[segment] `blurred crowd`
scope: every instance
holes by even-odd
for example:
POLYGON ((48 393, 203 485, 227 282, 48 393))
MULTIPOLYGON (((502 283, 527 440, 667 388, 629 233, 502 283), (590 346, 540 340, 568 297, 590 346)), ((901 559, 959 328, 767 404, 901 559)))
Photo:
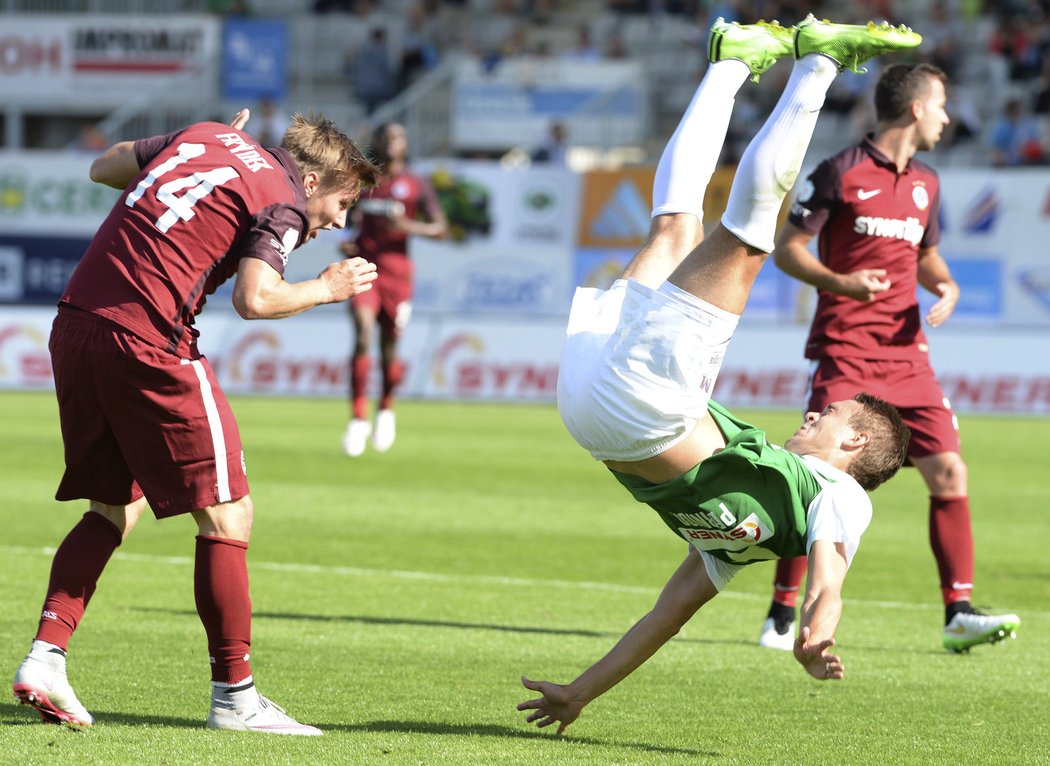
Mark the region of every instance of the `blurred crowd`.
MULTIPOLYGON (((1050 0, 830 0, 816 3, 791 0, 296 0, 314 16, 352 18, 360 34, 345 43, 340 72, 349 95, 367 116, 392 100, 451 56, 469 56, 487 71, 496 71, 505 61, 526 58, 557 59, 580 66, 617 59, 636 59, 645 65, 656 112, 677 116, 704 69, 707 29, 717 16, 744 23, 773 18, 790 25, 810 12, 842 22, 858 23, 870 19, 909 24, 926 38, 917 56, 941 67, 950 77, 949 110, 953 121, 938 149, 944 157, 961 156, 966 163, 1007 166, 1047 164, 1050 152, 1050 0)), ((873 128, 871 94, 880 66, 873 62, 865 74, 839 77, 825 107, 834 132, 845 145, 873 128)), ((746 141, 754 117, 780 89, 787 67, 777 67, 767 74, 758 88, 746 90, 737 108, 723 160, 730 162, 746 141)), ((230 0, 213 4, 213 10, 236 16, 288 14, 289 0, 230 0)), ((528 148, 533 158, 563 157, 573 138, 570 122, 561 121, 528 148)), ((665 128, 658 116, 652 127, 657 134, 665 128)), ((279 112, 281 105, 267 104, 267 112, 279 112)))

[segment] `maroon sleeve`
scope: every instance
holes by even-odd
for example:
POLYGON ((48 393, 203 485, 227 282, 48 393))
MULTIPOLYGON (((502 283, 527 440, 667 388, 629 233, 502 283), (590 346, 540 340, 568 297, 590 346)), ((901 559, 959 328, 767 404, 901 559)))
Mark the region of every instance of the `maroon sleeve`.
POLYGON ((824 160, 804 181, 792 206, 788 220, 795 226, 811 235, 817 234, 841 203, 841 178, 835 164, 829 160, 824 160))
POLYGON ((923 237, 920 243, 920 248, 930 248, 938 245, 941 237, 940 232, 940 192, 939 185, 931 203, 930 213, 924 233, 923 237))
POLYGON ((435 220, 444 213, 437 196, 431 184, 424 177, 419 177, 421 206, 431 222, 435 220))
POLYGON ((301 212, 290 205, 281 204, 267 207, 253 217, 250 227, 239 245, 240 256, 260 259, 272 266, 279 274, 283 275, 288 257, 292 250, 302 244, 307 222, 301 212))
POLYGON ((182 131, 178 131, 164 135, 153 136, 148 138, 140 139, 134 142, 134 148, 139 168, 143 168, 158 154, 165 148, 171 144, 174 140, 182 131))

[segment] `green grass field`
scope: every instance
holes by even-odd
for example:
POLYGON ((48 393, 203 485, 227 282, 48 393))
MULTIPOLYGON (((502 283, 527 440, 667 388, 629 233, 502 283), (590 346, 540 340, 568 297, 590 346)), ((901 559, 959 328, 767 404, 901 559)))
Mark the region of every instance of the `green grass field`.
MULTIPOLYGON (((69 651, 70 680, 98 723, 85 733, 40 724, 34 711, 15 705, 6 691, 0 704, 0 762, 16 764, 719 764, 1046 764, 1050 762, 1050 574, 1045 551, 1050 529, 1045 486, 1050 420, 963 417, 964 453, 969 463, 977 550, 976 603, 1021 614, 1019 639, 955 656, 940 649, 941 609, 936 571, 928 545, 925 491, 915 471, 907 470, 874 495, 875 517, 845 586, 846 606, 838 637, 848 676, 839 684, 812 681, 787 654, 757 648, 755 640, 766 609, 772 564, 750 566, 649 663, 588 708, 563 737, 528 727, 514 705, 531 695, 518 684, 520 675, 565 682, 596 660, 649 606, 686 549, 646 507, 637 504, 567 436, 553 407, 401 403, 399 442, 391 453, 347 460, 338 449, 346 410, 342 401, 236 398, 257 515, 249 561, 254 609, 253 666, 260 689, 299 719, 326 730, 319 739, 210 732, 204 728, 209 696, 206 646, 192 598, 193 523, 187 518, 142 522, 111 563, 69 651)), ((52 394, 0 393, 1 549, 0 666, 6 685, 32 640, 53 550, 86 506, 52 501, 62 461, 52 394)), ((796 426, 795 414, 742 411, 781 442, 796 426)))

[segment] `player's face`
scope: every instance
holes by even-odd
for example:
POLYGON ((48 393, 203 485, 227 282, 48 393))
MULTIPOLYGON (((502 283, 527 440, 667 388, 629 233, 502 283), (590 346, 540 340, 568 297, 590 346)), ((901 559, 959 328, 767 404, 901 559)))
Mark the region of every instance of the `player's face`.
POLYGON ((785 442, 784 447, 795 454, 820 456, 840 447, 843 443, 856 435, 856 431, 850 424, 850 420, 863 406, 854 400, 844 400, 830 404, 821 413, 811 412, 807 413, 802 424, 791 437, 785 442))
POLYGON ((407 155, 408 149, 407 134, 405 129, 401 124, 393 123, 387 126, 385 135, 387 156, 393 159, 404 159, 407 155))
POLYGON ((920 102, 920 111, 917 124, 917 149, 923 151, 932 149, 939 142, 943 130, 950 122, 946 109, 947 96, 944 84, 939 78, 929 78, 929 92, 920 102))
POLYGON ((359 194, 357 190, 337 189, 329 191, 313 193, 307 200, 307 215, 309 229, 306 238, 306 242, 316 237, 319 231, 335 228, 341 228, 345 227, 348 210, 356 200, 359 194))

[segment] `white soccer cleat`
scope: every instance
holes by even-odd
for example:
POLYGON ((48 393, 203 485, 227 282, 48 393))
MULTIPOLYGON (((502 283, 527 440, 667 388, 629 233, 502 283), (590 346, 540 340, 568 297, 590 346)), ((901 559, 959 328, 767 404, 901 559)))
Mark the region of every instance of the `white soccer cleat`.
POLYGON ((394 411, 390 409, 382 409, 377 412, 375 420, 375 425, 372 437, 372 445, 375 450, 379 452, 387 452, 393 445, 396 438, 396 419, 394 411))
POLYGON ((795 640, 794 629, 795 625, 794 621, 777 623, 772 617, 767 617, 763 624, 758 643, 761 647, 789 651, 793 650, 795 640))
POLYGON ((217 696, 213 695, 207 725, 209 729, 222 730, 245 731, 273 734, 305 736, 322 736, 323 732, 318 728, 300 723, 287 714, 282 708, 260 694, 254 687, 247 690, 238 692, 229 699, 223 699, 221 693, 217 696))
POLYGON ((368 439, 372 431, 372 425, 366 420, 357 418, 353 418, 349 423, 344 434, 342 441, 343 450, 347 456, 354 457, 362 455, 365 451, 368 439))
POLYGON ((995 643, 1008 638, 1015 638, 1021 620, 1014 614, 988 615, 975 611, 974 612, 957 612, 943 630, 943 645, 948 650, 957 653, 964 653, 974 646, 986 643, 995 643))
POLYGON ((41 652, 34 647, 34 651, 29 654, 17 670, 13 683, 13 691, 16 700, 22 704, 30 705, 37 710, 44 722, 59 724, 63 723, 73 726, 92 726, 93 718, 79 701, 67 679, 64 654, 41 652))

